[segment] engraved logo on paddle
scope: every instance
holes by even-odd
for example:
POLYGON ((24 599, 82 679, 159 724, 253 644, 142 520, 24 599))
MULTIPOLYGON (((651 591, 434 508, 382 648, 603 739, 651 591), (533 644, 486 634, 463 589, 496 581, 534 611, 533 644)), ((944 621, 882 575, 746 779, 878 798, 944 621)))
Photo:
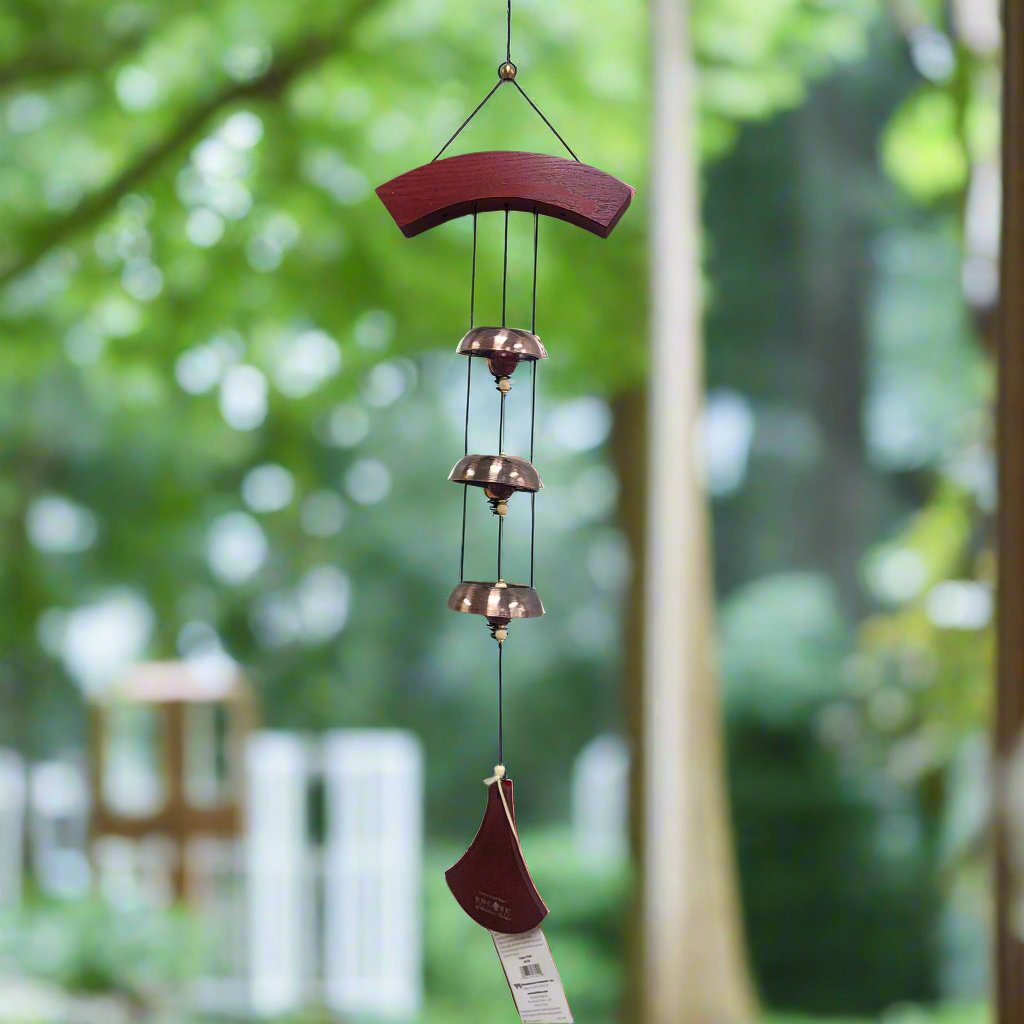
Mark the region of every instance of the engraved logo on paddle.
POLYGON ((507 921, 511 919, 512 908, 505 900, 483 892, 477 892, 475 896, 475 906, 477 910, 502 920, 507 921))

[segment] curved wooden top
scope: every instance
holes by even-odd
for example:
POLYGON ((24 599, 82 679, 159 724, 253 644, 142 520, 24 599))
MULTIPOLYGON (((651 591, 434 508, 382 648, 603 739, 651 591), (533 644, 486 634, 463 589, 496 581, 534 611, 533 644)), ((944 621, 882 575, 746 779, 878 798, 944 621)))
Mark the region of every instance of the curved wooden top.
POLYGON ((429 163, 400 175, 375 190, 403 233, 409 238, 447 221, 473 213, 507 209, 541 214, 565 220, 603 238, 609 235, 630 204, 636 189, 594 167, 556 156, 512 151, 490 151, 461 155, 429 163))

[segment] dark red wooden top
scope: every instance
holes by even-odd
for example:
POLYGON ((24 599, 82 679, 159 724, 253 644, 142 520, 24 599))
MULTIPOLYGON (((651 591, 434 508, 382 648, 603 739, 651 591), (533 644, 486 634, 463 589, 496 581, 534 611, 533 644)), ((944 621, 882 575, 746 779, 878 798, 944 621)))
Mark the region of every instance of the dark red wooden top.
POLYGON ((533 882, 523 856, 517 836, 509 825, 497 788, 499 784, 503 786, 510 814, 515 822, 512 781, 506 779, 489 787, 487 805, 481 826, 470 847, 459 861, 445 873, 449 888, 465 912, 480 925, 494 931, 516 934, 536 928, 549 911, 533 882))
POLYGON ((634 188, 590 165, 550 155, 510 151, 491 151, 454 156, 415 168, 378 187, 376 192, 406 237, 411 237, 450 220, 473 213, 506 209, 538 213, 568 221, 603 238, 608 236, 628 207, 635 192, 634 188))

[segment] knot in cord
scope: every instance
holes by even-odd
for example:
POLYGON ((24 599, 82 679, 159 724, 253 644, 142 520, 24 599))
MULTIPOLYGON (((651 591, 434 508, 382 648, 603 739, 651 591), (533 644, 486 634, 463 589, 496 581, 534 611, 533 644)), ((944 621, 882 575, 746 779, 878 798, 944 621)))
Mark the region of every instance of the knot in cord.
POLYGON ((485 779, 484 783, 489 786, 505 778, 506 770, 504 764, 499 764, 494 767, 494 774, 490 777, 485 779))

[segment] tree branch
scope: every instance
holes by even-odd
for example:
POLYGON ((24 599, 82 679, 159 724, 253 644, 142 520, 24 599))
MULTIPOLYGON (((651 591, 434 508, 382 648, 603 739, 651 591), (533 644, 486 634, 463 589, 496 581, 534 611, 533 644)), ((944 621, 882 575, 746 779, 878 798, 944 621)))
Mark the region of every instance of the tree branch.
POLYGON ((68 51, 51 47, 42 48, 17 55, 5 63, 0 63, 0 91, 30 81, 44 80, 76 72, 94 73, 108 69, 110 65, 138 47, 148 33, 140 31, 120 38, 112 45, 106 48, 103 53, 86 58, 68 51))
POLYGON ((37 52, 18 56, 5 63, 0 65, 0 89, 6 88, 24 81, 46 77, 75 69, 75 64, 67 55, 50 52, 37 52))
POLYGON ((0 269, 0 288, 33 267, 52 249, 98 220, 114 206, 121 197, 136 188, 165 161, 189 143, 218 112, 236 102, 249 98, 267 98, 279 95, 298 75, 313 68, 338 51, 347 41, 354 26, 377 5, 373 0, 359 0, 348 13, 346 24, 334 33, 320 33, 305 38, 272 63, 262 74, 248 81, 230 83, 182 115, 167 134, 143 151, 107 184, 85 197, 62 218, 28 229, 28 240, 10 263, 0 269))

